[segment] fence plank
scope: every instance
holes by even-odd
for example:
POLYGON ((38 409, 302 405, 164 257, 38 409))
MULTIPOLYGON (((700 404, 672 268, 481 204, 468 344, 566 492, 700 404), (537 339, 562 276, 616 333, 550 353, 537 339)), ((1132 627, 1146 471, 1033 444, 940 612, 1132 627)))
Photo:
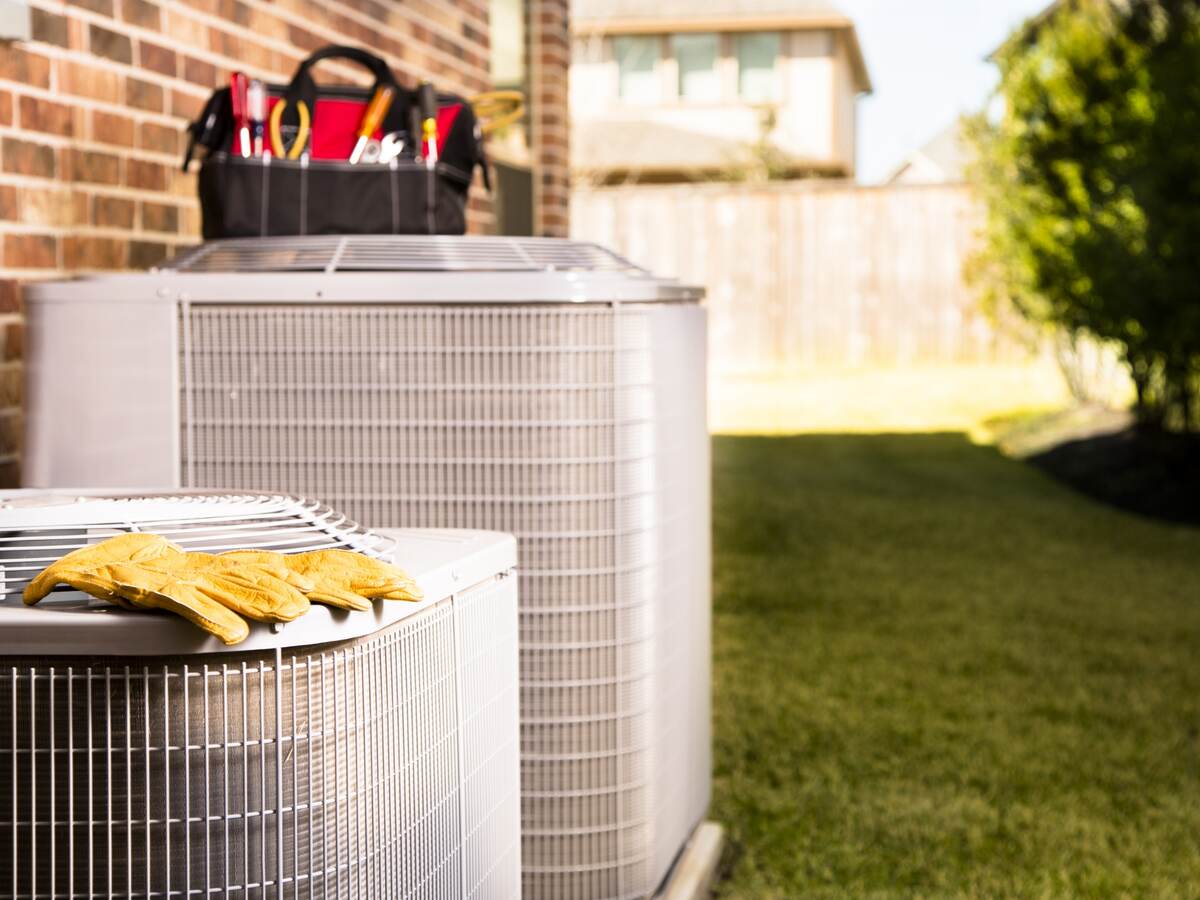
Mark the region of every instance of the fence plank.
POLYGON ((819 368, 852 369, 888 366, 1020 362, 1030 358, 1026 344, 998 328, 979 310, 973 293, 963 282, 962 267, 972 245, 980 213, 965 185, 865 187, 826 183, 800 182, 763 184, 646 185, 577 189, 572 198, 572 235, 607 245, 654 272, 705 285, 709 293, 712 368, 719 374, 777 376, 819 368))

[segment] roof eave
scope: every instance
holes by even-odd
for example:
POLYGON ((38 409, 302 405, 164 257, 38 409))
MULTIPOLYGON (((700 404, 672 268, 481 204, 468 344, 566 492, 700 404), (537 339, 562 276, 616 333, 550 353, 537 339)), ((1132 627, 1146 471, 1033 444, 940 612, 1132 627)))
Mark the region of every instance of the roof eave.
POLYGON ((853 21, 845 16, 828 14, 812 15, 791 15, 769 14, 759 15, 697 17, 661 16, 643 16, 620 18, 610 17, 572 20, 571 27, 577 35, 638 34, 721 31, 806 30, 853 28, 853 21))

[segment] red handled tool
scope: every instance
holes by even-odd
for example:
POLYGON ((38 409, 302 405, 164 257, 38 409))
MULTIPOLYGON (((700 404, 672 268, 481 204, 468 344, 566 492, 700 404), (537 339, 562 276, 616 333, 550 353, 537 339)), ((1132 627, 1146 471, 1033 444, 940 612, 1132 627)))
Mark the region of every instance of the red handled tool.
POLYGON ((233 72, 230 79, 230 92, 232 115, 235 128, 235 140, 234 151, 244 157, 249 157, 251 153, 251 141, 248 106, 248 80, 245 74, 240 72, 233 72))

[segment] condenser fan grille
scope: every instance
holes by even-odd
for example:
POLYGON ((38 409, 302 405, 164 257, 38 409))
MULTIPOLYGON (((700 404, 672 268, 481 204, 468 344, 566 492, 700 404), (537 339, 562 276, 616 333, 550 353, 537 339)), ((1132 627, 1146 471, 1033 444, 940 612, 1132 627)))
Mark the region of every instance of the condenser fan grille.
POLYGON ((524 896, 532 900, 646 897, 661 879, 708 802, 707 458, 704 433, 703 352, 698 310, 681 305, 539 307, 313 304, 195 304, 180 310, 181 478, 200 488, 259 479, 328 499, 358 519, 383 527, 418 522, 437 527, 477 527, 513 532, 520 542, 524 896))
POLYGON ((81 497, 35 494, 23 501, 10 501, 0 507, 0 603, 16 603, 29 580, 49 564, 76 549, 122 533, 136 531, 160 534, 186 550, 216 553, 234 549, 267 549, 287 553, 336 548, 350 549, 379 558, 388 558, 394 541, 367 530, 323 504, 308 499, 274 495, 181 494, 134 497, 81 497))
POLYGON ((599 271, 644 272, 628 260, 595 244, 532 238, 488 237, 456 237, 347 235, 343 236, 310 236, 263 239, 231 239, 208 242, 160 264, 161 269, 190 272, 248 272, 444 271, 599 271))

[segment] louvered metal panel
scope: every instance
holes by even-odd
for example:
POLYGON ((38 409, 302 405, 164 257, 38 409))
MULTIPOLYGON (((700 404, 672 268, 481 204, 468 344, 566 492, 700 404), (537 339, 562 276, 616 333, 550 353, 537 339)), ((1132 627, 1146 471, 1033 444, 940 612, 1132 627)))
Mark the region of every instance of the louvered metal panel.
POLYGON ((518 534, 522 566, 521 681, 524 887, 527 898, 642 897, 657 885, 708 804, 708 477, 704 406, 703 312, 691 305, 449 307, 410 305, 241 304, 191 304, 181 310, 181 473, 190 487, 232 483, 278 484, 324 497, 363 521, 502 528, 518 534))

